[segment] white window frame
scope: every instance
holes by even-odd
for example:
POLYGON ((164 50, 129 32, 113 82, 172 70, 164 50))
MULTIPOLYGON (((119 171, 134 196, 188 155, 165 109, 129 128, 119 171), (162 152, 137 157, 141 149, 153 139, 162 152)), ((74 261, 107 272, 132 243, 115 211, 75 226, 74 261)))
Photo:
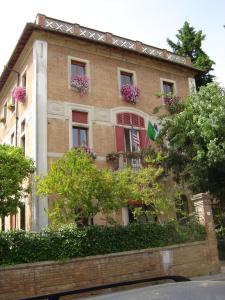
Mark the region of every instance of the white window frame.
POLYGON ((73 147, 73 126, 86 128, 88 129, 88 146, 89 148, 93 148, 92 126, 91 121, 92 107, 85 107, 81 105, 72 105, 68 107, 69 111, 69 148, 72 149, 73 147), (73 111, 86 112, 88 115, 88 119, 87 117, 88 123, 86 124, 77 122, 73 122, 72 119, 72 113, 73 111))
POLYGON ((85 59, 80 58, 71 56, 68 56, 68 89, 73 90, 75 90, 75 88, 71 86, 71 64, 73 60, 76 61, 80 62, 85 64, 85 75, 88 77, 89 81, 88 94, 91 90, 91 85, 90 68, 90 61, 85 59))
POLYGON ((132 70, 119 67, 117 67, 117 78, 118 86, 119 98, 122 98, 121 91, 120 93, 121 87, 121 72, 124 72, 132 74, 133 84, 134 85, 138 86, 137 85, 137 78, 136 71, 132 70))

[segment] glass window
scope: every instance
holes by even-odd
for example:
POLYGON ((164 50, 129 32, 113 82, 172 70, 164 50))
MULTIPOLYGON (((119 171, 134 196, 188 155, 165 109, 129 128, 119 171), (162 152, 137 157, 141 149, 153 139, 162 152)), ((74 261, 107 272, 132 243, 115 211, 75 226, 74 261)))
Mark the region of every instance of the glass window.
POLYGON ((140 144, 139 131, 135 129, 134 128, 130 129, 125 128, 124 130, 125 146, 125 151, 128 152, 138 152, 140 149, 140 144))
POLYGON ((128 84, 131 85, 133 84, 133 74, 131 73, 121 71, 120 74, 121 86, 128 84))
POLYGON ((72 78, 77 75, 84 76, 86 72, 85 71, 85 63, 77 61, 72 60, 71 63, 71 78, 72 78))
POLYGON ((73 147, 77 147, 86 146, 84 145, 88 146, 88 128, 77 127, 73 127, 73 147))
POLYGON ((26 85, 27 81, 26 77, 26 73, 24 73, 22 77, 22 88, 23 86, 26 90, 26 85))
POLYGON ((7 101, 4 105, 3 110, 3 115, 6 120, 7 118, 7 101))
POLYGON ((174 83, 163 81, 163 94, 168 95, 173 95, 174 93, 174 83))

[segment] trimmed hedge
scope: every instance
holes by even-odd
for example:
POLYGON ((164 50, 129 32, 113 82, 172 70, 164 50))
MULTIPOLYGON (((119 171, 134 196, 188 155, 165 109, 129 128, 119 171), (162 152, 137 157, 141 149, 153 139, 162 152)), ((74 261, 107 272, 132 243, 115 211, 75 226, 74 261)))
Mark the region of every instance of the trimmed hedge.
POLYGON ((72 225, 67 225, 56 230, 49 228, 39 233, 19 231, 0 232, 0 265, 7 265, 32 262, 51 260, 62 260, 79 257, 104 254, 155 247, 160 247, 175 244, 204 240, 206 236, 205 229, 203 226, 194 221, 192 221, 185 225, 178 225, 175 221, 162 225, 155 223, 133 223, 125 227, 123 226, 108 227, 92 226, 80 229, 72 225))

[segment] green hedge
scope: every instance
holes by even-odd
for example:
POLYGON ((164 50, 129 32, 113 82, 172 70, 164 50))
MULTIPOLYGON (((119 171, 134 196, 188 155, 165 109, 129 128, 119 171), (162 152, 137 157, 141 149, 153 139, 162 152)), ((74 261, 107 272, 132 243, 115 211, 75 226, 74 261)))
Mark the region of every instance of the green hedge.
POLYGON ((92 226, 81 229, 77 228, 73 225, 64 226, 57 230, 49 228, 39 233, 20 231, 0 232, 0 265, 7 265, 32 262, 51 260, 63 260, 71 258, 103 254, 154 247, 158 247, 201 240, 204 240, 206 235, 204 227, 193 221, 185 225, 179 225, 175 222, 162 225, 155 223, 140 224, 136 223, 131 224, 125 227, 123 226, 108 227, 92 226))

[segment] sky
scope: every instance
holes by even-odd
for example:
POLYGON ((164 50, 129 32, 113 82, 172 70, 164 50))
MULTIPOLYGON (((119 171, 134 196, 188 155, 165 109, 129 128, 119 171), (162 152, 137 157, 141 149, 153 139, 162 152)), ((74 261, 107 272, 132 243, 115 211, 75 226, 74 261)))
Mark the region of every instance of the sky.
POLYGON ((34 22, 36 15, 40 13, 50 17, 67 21, 102 31, 109 32, 124 37, 141 41, 147 44, 162 48, 170 49, 166 41, 167 37, 176 42, 176 36, 177 30, 181 28, 184 22, 187 21, 197 30, 202 30, 206 37, 202 45, 203 49, 215 63, 213 73, 220 84, 225 87, 225 0, 189 0, 187 1, 181 0, 95 0, 22 0, 18 1, 14 0, 7 0, 2 3, 0 11, 0 33, 1 39, 0 62, 0 74, 7 63, 26 23, 29 22, 34 22))

